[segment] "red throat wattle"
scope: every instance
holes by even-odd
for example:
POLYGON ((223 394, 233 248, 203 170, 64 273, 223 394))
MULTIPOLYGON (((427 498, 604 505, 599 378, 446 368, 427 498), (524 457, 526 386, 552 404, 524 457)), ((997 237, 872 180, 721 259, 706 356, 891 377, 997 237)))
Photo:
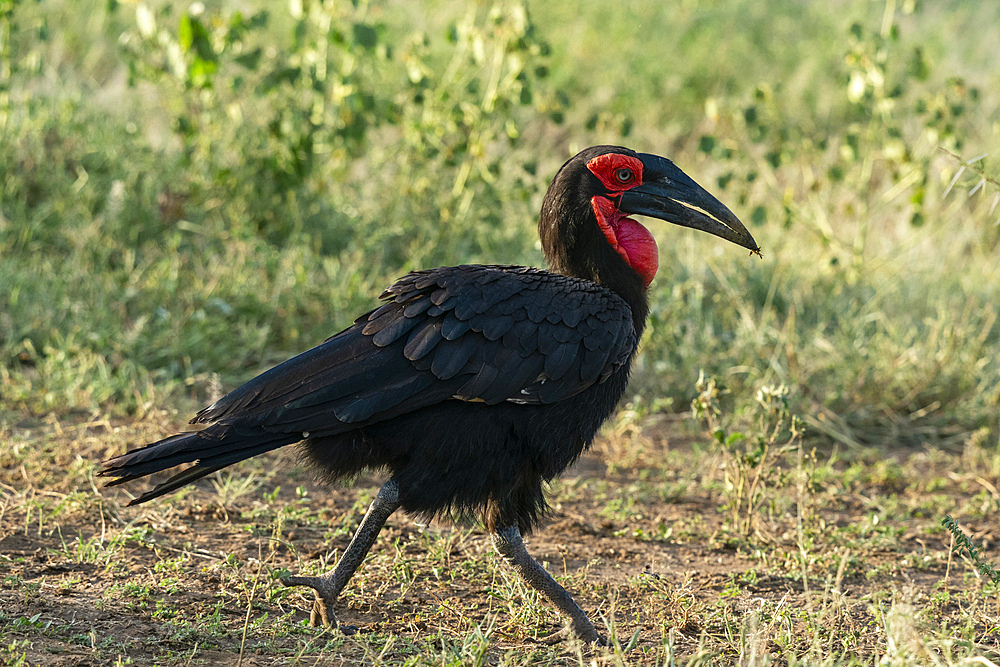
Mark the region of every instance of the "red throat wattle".
POLYGON ((654 238, 644 226, 620 212, 613 201, 601 196, 594 196, 591 200, 593 210, 599 226, 611 247, 641 276, 646 287, 650 285, 658 269, 658 248, 654 238))

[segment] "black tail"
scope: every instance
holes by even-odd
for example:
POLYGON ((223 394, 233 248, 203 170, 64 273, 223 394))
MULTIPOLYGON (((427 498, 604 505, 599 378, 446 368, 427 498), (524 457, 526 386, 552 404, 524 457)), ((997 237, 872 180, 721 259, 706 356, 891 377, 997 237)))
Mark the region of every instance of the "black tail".
POLYGON ((229 465, 292 443, 301 438, 301 434, 268 433, 257 430, 250 432, 242 432, 230 426, 219 425, 203 431, 179 434, 133 450, 104 462, 104 468, 99 472, 99 476, 114 477, 106 486, 113 486, 152 474, 184 463, 195 462, 195 465, 184 470, 129 502, 129 506, 139 504, 166 494, 229 465))

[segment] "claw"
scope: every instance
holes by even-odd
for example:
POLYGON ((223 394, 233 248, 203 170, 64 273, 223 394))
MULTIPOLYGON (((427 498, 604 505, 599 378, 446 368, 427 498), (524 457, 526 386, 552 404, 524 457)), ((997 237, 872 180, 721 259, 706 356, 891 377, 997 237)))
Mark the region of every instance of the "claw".
POLYGON ((281 582, 286 586, 307 586, 315 590, 315 599, 310 615, 311 625, 338 629, 344 634, 349 636, 357 632, 357 627, 347 625, 341 627, 335 615, 334 604, 342 591, 370 549, 387 518, 400 507, 399 496, 399 486, 395 479, 390 479, 382 487, 372 503, 350 543, 333 571, 323 576, 299 576, 289 575, 281 578, 281 582))
POLYGON ((315 598, 310 614, 310 624, 314 627, 327 627, 333 629, 339 629, 346 635, 350 636, 358 630, 355 626, 340 626, 334 610, 335 596, 330 594, 328 582, 321 577, 301 576, 288 576, 281 578, 282 584, 289 587, 296 586, 307 586, 315 590, 315 598))

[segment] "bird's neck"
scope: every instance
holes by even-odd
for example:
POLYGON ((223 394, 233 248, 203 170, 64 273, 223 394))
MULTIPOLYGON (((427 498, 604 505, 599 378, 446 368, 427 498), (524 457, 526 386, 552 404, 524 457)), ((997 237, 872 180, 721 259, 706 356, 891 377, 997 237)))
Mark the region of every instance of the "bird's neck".
POLYGON ((649 280, 632 267, 625 258, 610 245, 606 235, 601 232, 590 199, 586 197, 561 197, 556 194, 566 189, 560 179, 561 171, 544 199, 539 225, 540 239, 550 270, 565 275, 596 282, 618 294, 630 307, 636 332, 641 336, 648 313, 647 287, 649 280))
POLYGON ((647 284, 644 278, 616 255, 608 261, 599 271, 597 277, 592 279, 618 294, 630 307, 637 338, 642 336, 649 310, 647 284))
POLYGON ((598 283, 614 292, 628 304, 632 313, 633 323, 637 336, 641 336, 644 329, 649 308, 646 282, 643 277, 624 261, 613 249, 606 245, 594 248, 596 256, 591 256, 589 261, 572 261, 570 253, 556 253, 548 257, 550 270, 557 273, 598 283))

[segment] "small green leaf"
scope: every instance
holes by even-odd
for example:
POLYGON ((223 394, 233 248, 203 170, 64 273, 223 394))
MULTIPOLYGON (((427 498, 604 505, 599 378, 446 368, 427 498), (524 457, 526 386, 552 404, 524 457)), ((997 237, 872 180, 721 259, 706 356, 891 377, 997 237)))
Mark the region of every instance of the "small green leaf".
POLYGON ((183 14, 180 20, 178 31, 178 40, 181 46, 184 51, 190 51, 193 43, 193 35, 192 20, 189 14, 183 14))
POLYGON ((367 49, 371 49, 375 47, 377 43, 377 33, 374 28, 366 24, 360 23, 353 24, 353 42, 367 49))
MULTIPOLYGON (((746 437, 743 433, 739 432, 734 432, 725 438, 725 442, 726 446, 731 446, 746 439, 746 437)), ((719 433, 721 434, 721 430, 719 433)))
POLYGON ((256 70, 260 63, 262 56, 262 48, 258 48, 248 53, 242 54, 234 58, 235 62, 250 70, 256 70))
POLYGON ((196 57, 188 70, 191 83, 200 88, 204 88, 211 87, 214 76, 217 71, 218 67, 215 62, 196 57))

